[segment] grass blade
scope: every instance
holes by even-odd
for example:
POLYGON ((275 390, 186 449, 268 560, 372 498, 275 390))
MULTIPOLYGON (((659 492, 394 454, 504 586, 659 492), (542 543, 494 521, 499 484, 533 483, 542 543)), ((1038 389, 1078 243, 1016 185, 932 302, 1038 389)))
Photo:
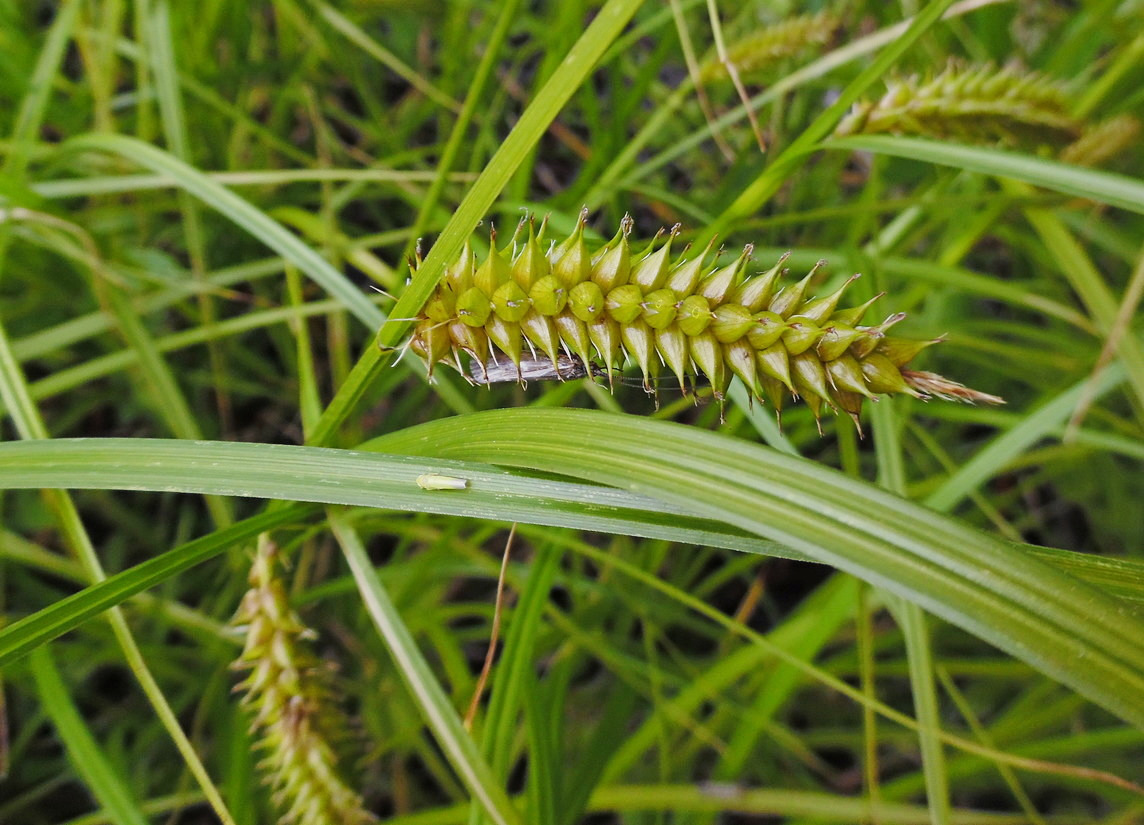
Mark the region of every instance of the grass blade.
POLYGON ((523 825, 523 821, 480 753, 440 685, 378 577, 357 534, 341 515, 330 513, 330 524, 343 550, 371 618, 384 639, 408 688, 418 701, 426 720, 438 743, 474 797, 497 825, 523 825))
POLYGON ((1144 214, 1144 183, 1121 175, 1072 165, 1015 152, 983 147, 961 145, 920 138, 872 135, 826 140, 821 147, 826 149, 849 151, 866 151, 885 154, 1007 178, 1016 179, 1068 195, 1093 200, 1144 214))
POLYGON ((171 177, 181 189, 190 193, 270 247, 305 273, 332 295, 337 298, 363 323, 372 329, 381 325, 387 317, 370 300, 368 296, 328 263, 321 255, 252 204, 201 172, 168 153, 137 139, 118 134, 88 134, 71 139, 63 147, 75 151, 91 151, 115 154, 157 173, 171 177))

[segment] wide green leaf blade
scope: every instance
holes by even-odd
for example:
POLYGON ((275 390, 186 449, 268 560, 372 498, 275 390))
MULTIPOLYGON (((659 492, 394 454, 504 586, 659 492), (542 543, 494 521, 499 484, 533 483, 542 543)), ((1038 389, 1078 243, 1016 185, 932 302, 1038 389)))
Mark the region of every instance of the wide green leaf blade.
POLYGON ((422 425, 406 433, 436 456, 459 457, 542 470, 620 487, 677 505, 681 510, 724 522, 791 547, 898 594, 1025 661, 1138 726, 1144 726, 1144 623, 1118 600, 993 538, 906 500, 807 461, 716 434, 674 424, 586 410, 518 409, 494 411, 422 425))
MULTIPOLYGON (((385 448, 434 456, 428 459, 281 445, 124 439, 74 439, 0 444, 0 489, 51 487, 154 490, 295 499, 622 531, 695 542, 705 533, 718 545, 751 547, 743 531, 781 543, 784 555, 799 555, 832 564, 906 597, 1046 672, 1133 723, 1144 726, 1144 626, 1125 603, 1004 543, 910 502, 810 462, 690 427, 584 410, 524 409, 495 411, 434 422, 387 437, 385 448), (455 460, 459 457, 539 469, 624 488, 608 489, 529 477, 455 460), (430 491, 419 488, 416 478, 426 471, 468 479, 468 490, 430 491)), ((775 545, 755 544, 762 553, 775 545)))

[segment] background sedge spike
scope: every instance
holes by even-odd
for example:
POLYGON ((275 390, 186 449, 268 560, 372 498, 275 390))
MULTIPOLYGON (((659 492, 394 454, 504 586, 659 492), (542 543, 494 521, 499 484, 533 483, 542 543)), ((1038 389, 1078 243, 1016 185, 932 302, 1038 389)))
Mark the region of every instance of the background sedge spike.
POLYGON ((824 410, 843 411, 857 421, 863 400, 891 394, 1002 404, 1002 400, 934 374, 905 368, 919 352, 942 339, 916 340, 889 335, 890 328, 906 316, 896 312, 874 326, 860 324, 873 300, 852 308, 837 309, 855 274, 831 294, 814 296, 811 281, 825 262, 819 262, 801 279, 783 284, 785 256, 764 272, 747 274, 753 247, 749 244, 735 261, 720 267, 711 259, 711 245, 699 253, 673 251, 679 227, 661 233, 635 256, 629 243, 630 218, 625 218, 614 238, 602 248, 590 253, 583 236, 587 213, 583 211, 575 229, 562 243, 546 243, 531 221, 526 243, 498 251, 494 234, 487 259, 479 261, 468 243, 419 314, 409 347, 427 362, 431 374, 436 363, 446 363, 477 384, 610 373, 625 359, 638 365, 647 389, 663 367, 684 385, 700 376, 709 381, 720 402, 733 376, 741 378, 755 401, 772 403, 780 413, 786 397, 803 398, 817 419, 824 410))

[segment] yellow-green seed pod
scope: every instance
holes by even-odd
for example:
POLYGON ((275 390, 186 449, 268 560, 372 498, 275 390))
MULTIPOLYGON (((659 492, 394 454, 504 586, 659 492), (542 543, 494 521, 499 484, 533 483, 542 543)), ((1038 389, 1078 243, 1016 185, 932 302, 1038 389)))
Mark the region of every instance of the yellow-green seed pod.
POLYGON ((599 286, 594 281, 585 281, 572 288, 568 297, 568 308, 577 318, 586 323, 594 322, 605 312, 605 298, 599 286))
POLYGON ((827 296, 807 302, 799 311, 799 315, 808 318, 817 324, 821 324, 832 316, 841 298, 850 284, 861 275, 854 274, 844 282, 842 286, 827 296))
POLYGON ((655 338, 654 334, 650 327, 641 320, 634 320, 620 326, 621 340, 626 351, 639 367, 643 376, 645 389, 651 393, 652 364, 656 363, 655 338))
POLYGON ((831 318, 831 323, 842 324, 852 327, 856 327, 873 304, 882 297, 885 293, 879 293, 859 306, 834 312, 831 318))
POLYGON ((758 381, 758 374, 756 352, 744 338, 731 343, 724 344, 723 349, 725 362, 732 373, 741 379, 747 388, 753 395, 757 395, 760 389, 758 381))
MULTIPOLYGON (((472 357, 482 363, 488 360, 489 342, 487 334, 478 333, 475 328, 468 326, 461 322, 457 322, 449 325, 449 335, 452 340, 454 350, 461 350, 466 352, 472 357)), ((459 371, 463 372, 458 365, 459 371)))
POLYGON ((698 293, 709 300, 712 305, 718 305, 724 302, 739 280, 741 275, 749 260, 754 248, 752 244, 747 244, 738 259, 733 263, 718 269, 702 280, 698 287, 698 293))
POLYGON ((657 330, 667 328, 674 321, 677 314, 677 300, 673 291, 668 288, 661 288, 645 296, 643 303, 643 319, 652 329, 657 330))
POLYGON ((412 340, 414 349, 418 350, 418 344, 423 350, 419 354, 428 361, 430 366, 429 373, 432 374, 432 365, 448 358, 452 347, 452 343, 446 324, 428 322, 421 322, 412 340))
POLYGON ((746 280, 733 290, 728 300, 743 305, 752 312, 757 312, 765 308, 773 296, 776 283, 787 271, 782 267, 791 254, 788 252, 783 254, 772 268, 746 280))
POLYGON ((838 323, 832 320, 830 326, 825 329, 823 336, 819 340, 816 346, 817 354, 825 361, 830 361, 843 355, 854 342, 866 334, 844 324, 838 323))
POLYGON ((501 285, 495 292, 491 303, 495 314, 504 321, 516 323, 521 321, 531 308, 529 297, 514 279, 501 285))
POLYGON ((680 384, 681 390, 686 391, 686 377, 690 370, 690 351, 688 337, 674 324, 665 328, 655 329, 655 347, 667 366, 676 377, 680 384))
POLYGON ((589 279, 592 271, 591 255, 584 241, 583 234, 587 216, 586 207, 581 213, 575 229, 572 234, 552 252, 552 274, 568 289, 589 279))
POLYGON ((657 249, 650 251, 633 265, 629 282, 640 286, 644 292, 651 292, 662 287, 666 281, 670 267, 670 254, 672 242, 678 233, 680 227, 677 223, 671 230, 665 243, 657 249))
POLYGON ((472 327, 483 327, 492 311, 492 305, 487 294, 478 287, 474 286, 466 290, 457 301, 456 313, 464 325, 472 327))
POLYGON ((496 249, 496 235, 494 231, 491 238, 489 255, 477 269, 473 277, 473 284, 491 298, 499 287, 511 279, 511 269, 508 262, 504 258, 496 249))
POLYGON ((682 300, 679 304, 676 316, 676 323, 684 334, 690 336, 697 336, 704 332, 715 318, 707 299, 700 295, 690 295, 682 300))
POLYGON ((591 363, 591 343, 586 326, 581 320, 567 313, 563 313, 555 318, 554 322, 559 336, 565 347, 586 364, 591 363))
POLYGON ((892 394, 903 393, 916 397, 922 395, 906 383, 897 367, 884 356, 877 353, 871 353, 859 361, 867 386, 872 392, 892 394))
POLYGON ((789 355, 781 343, 777 343, 765 349, 757 351, 757 359, 759 368, 762 373, 780 382, 793 393, 794 389, 791 380, 789 355))
POLYGON ((568 300, 568 290, 555 275, 549 275, 536 281, 529 292, 529 298, 535 311, 541 315, 550 316, 555 316, 563 310, 568 300))
MULTIPOLYGON (((693 295, 699 283, 707 273, 704 263, 714 243, 714 239, 712 239, 703 253, 689 260, 680 260, 670 271, 665 286, 673 291, 677 298, 681 299, 693 295)), ((688 249, 685 249, 683 255, 687 254, 688 249)))
POLYGON ((632 222, 630 216, 625 215, 619 231, 606 250, 593 261, 590 276, 605 294, 629 282, 631 267, 631 255, 627 237, 631 230, 632 222))
POLYGON ((921 351, 943 340, 942 338, 923 340, 886 336, 876 343, 875 351, 885 356, 897 367, 901 367, 913 360, 921 351))
POLYGON ((906 317, 904 313, 897 313, 890 316, 881 324, 870 327, 859 327, 858 329, 865 334, 854 342, 850 348, 851 354, 860 359, 864 357, 875 349, 880 341, 884 338, 886 331, 906 317))
MULTIPOLYGON (((551 271, 550 263, 541 246, 536 232, 530 221, 528 238, 522 249, 513 262, 511 268, 511 275, 515 282, 527 293, 532 287, 535 282, 549 275, 551 271)), ((545 224, 541 224, 540 236, 543 234, 545 224)))
POLYGON ((787 322, 778 314, 764 310, 753 314, 754 323, 747 333, 749 342, 759 351, 768 348, 781 338, 787 327, 787 322))
POLYGON ((587 324, 589 337, 600 359, 603 363, 611 384, 614 372, 618 369, 621 363, 621 348, 622 344, 619 324, 604 314, 594 322, 587 324))
POLYGON ((505 321, 493 313, 486 325, 486 330, 492 343, 518 368, 518 379, 519 377, 519 366, 521 362, 523 345, 522 332, 518 323, 505 321))
POLYGON ((787 328, 782 337, 783 343, 791 356, 799 355, 811 348, 822 336, 824 331, 803 315, 791 316, 787 323, 787 328))
POLYGON ((610 291, 605 298, 605 307, 610 317, 622 325, 632 323, 643 314, 643 294, 639 286, 632 284, 627 284, 610 291))
POLYGON ((860 437, 863 435, 860 419, 860 415, 864 396, 859 394, 843 391, 835 391, 834 396, 837 406, 849 415, 853 422, 857 430, 860 437))
POLYGON ((556 365, 559 352, 559 337, 554 324, 551 318, 530 310, 521 321, 520 326, 522 331, 528 340, 543 352, 556 365))
POLYGON ((759 380, 767 401, 775 408, 776 416, 781 424, 781 413, 783 408, 787 390, 781 382, 767 375, 760 373, 759 380))
POLYGON ((462 294, 473 285, 473 279, 476 262, 476 256, 469 241, 466 241, 460 257, 450 266, 446 268, 443 280, 453 290, 456 295, 462 294))
POLYGON ((822 428, 821 421, 824 405, 823 399, 815 393, 796 376, 795 381, 795 389, 794 394, 804 402, 811 412, 815 420, 819 435, 822 435, 822 428))
POLYGON ((820 267, 825 266, 825 261, 820 260, 804 278, 795 284, 785 287, 772 299, 768 307, 769 310, 787 318, 799 312, 807 286, 820 267))
POLYGON ((829 404, 833 404, 823 364, 814 352, 805 352, 790 359, 792 376, 795 381, 796 387, 801 386, 803 390, 800 395, 806 396, 806 389, 829 404))
POLYGON ((833 360, 825 362, 824 366, 826 370, 828 379, 837 390, 861 395, 870 398, 874 398, 874 394, 868 388, 861 365, 853 356, 845 354, 833 360))
POLYGON ((723 354, 722 346, 710 332, 705 332, 691 338, 690 343, 691 357, 700 371, 706 376, 712 387, 716 399, 722 399, 725 389, 730 381, 723 354))
POLYGON ((738 340, 747 334, 750 329, 757 323, 753 315, 747 308, 737 304, 728 303, 718 306, 714 311, 714 319, 709 328, 720 343, 730 343, 738 340))
POLYGON ((444 323, 450 321, 455 313, 455 297, 451 289, 439 289, 438 293, 426 303, 423 314, 426 318, 435 323, 444 323))

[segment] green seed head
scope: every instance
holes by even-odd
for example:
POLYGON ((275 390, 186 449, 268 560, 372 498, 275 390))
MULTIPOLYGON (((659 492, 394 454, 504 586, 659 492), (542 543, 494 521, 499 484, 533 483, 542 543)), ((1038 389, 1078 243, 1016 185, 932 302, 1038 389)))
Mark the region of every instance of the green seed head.
POLYGON ((659 248, 649 252, 633 265, 630 277, 631 282, 638 285, 646 292, 651 292, 663 286, 670 272, 670 254, 672 242, 681 228, 677 223, 671 230, 666 241, 659 248))
POLYGON ((476 271, 473 277, 473 283, 488 296, 492 296, 499 287, 511 279, 511 269, 508 263, 496 249, 496 235, 494 231, 491 239, 489 255, 476 271))
POLYGON ((592 264, 590 277, 605 293, 628 283, 631 270, 631 254, 627 238, 630 233, 633 223, 630 216, 625 216, 616 235, 607 247, 597 255, 592 264))
POLYGON ((717 307, 714 311, 714 320, 710 327, 712 332, 721 343, 731 343, 745 336, 756 323, 754 317, 747 308, 738 304, 728 303, 717 307))
MULTIPOLYGON (((542 248, 533 224, 530 220, 528 238, 522 249, 513 262, 511 268, 511 276, 515 281, 526 293, 536 281, 550 274, 551 268, 550 263, 542 248)), ((543 235, 544 225, 543 223, 539 234, 543 235)))
MULTIPOLYGON (((734 262, 714 269, 704 263, 712 247, 688 258, 688 249, 671 261, 677 227, 633 263, 628 241, 632 221, 626 217, 613 240, 592 255, 584 239, 585 215, 570 236, 545 255, 542 230, 529 221, 527 239, 509 265, 493 243, 488 256, 479 265, 469 245, 450 268, 422 312, 409 347, 432 365, 442 361, 463 370, 462 353, 475 361, 471 374, 482 384, 486 363, 514 363, 519 378, 525 352, 541 353, 553 362, 553 375, 562 375, 557 362, 570 356, 603 369, 609 377, 627 359, 637 364, 648 387, 663 365, 683 386, 701 376, 710 381, 714 395, 721 400, 732 376, 743 381, 753 398, 781 409, 791 395, 803 399, 816 416, 827 410, 842 411, 857 419, 863 401, 886 393, 1000 402, 931 373, 912 371, 905 366, 938 339, 918 340, 889 336, 888 331, 905 316, 899 313, 874 326, 858 325, 877 296, 854 308, 837 309, 852 278, 823 297, 806 297, 822 262, 796 283, 782 285, 786 255, 763 273, 745 275, 753 248, 748 245, 734 262)), ((500 380, 514 371, 493 370, 500 380)))
POLYGON ((569 288, 588 279, 591 274, 591 255, 582 237, 587 217, 587 209, 581 212, 580 218, 572 235, 552 252, 552 273, 565 287, 569 288))

